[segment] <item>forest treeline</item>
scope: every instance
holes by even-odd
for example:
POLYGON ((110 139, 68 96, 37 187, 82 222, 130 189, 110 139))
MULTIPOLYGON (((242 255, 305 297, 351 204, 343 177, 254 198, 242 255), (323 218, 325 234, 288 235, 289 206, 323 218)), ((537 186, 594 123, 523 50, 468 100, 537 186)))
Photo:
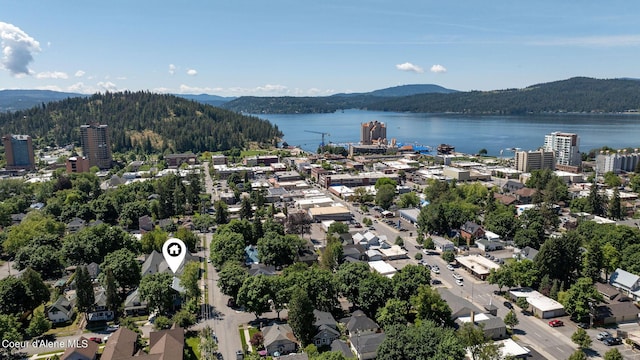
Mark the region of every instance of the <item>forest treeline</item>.
POLYGON ((180 98, 173 95, 154 94, 149 92, 122 92, 98 94, 88 97, 69 98, 61 101, 48 103, 26 110, 0 114, 0 133, 27 134, 41 145, 60 146, 71 144, 80 145, 80 125, 93 123, 108 124, 113 152, 123 152, 134 150, 149 152, 155 151, 184 152, 220 151, 235 148, 244 148, 251 142, 262 144, 272 144, 275 138, 283 136, 277 127, 265 120, 180 98))
POLYGON ((326 97, 242 97, 222 105, 227 109, 252 113, 327 113, 349 108, 384 111, 438 113, 497 114, 512 115, 573 112, 580 113, 614 113, 640 110, 640 81, 632 79, 597 79, 582 77, 577 77, 566 80, 534 85, 521 89, 511 89, 491 91, 478 91, 443 93, 427 93, 408 96, 373 96, 369 94, 357 94, 352 96, 338 95, 326 97))

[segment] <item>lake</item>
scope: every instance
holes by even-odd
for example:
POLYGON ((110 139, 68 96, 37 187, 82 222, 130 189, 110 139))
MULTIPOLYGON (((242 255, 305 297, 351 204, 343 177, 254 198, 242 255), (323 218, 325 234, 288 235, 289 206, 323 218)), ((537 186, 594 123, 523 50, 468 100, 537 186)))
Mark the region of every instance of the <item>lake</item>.
MULTIPOLYGON (((346 110, 342 112, 323 114, 260 114, 259 117, 270 120, 284 133, 283 140, 290 145, 300 146, 303 150, 315 152, 321 141, 321 135, 307 131, 323 132, 331 134, 325 137, 325 142, 340 144, 356 143, 360 141, 360 123, 376 120, 387 124, 387 139, 395 138, 400 144, 420 144, 434 147, 442 143, 452 144, 460 152, 474 154, 483 148, 487 150, 489 155, 499 156, 502 149, 513 148, 520 148, 524 150, 535 150, 543 145, 545 135, 555 131, 575 133, 580 137, 580 150, 584 152, 607 145, 613 148, 640 147, 640 115, 573 115, 492 116, 382 112, 358 110, 346 110)), ((509 156, 510 152, 505 150, 503 156, 509 156)))

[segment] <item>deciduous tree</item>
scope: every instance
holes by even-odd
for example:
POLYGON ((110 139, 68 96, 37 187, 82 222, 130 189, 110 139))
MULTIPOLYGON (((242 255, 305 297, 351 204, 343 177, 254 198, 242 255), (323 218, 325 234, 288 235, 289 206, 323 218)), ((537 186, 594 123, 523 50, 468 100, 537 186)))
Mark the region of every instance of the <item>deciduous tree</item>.
POLYGON ((299 288, 293 290, 288 308, 289 321, 288 322, 292 329, 295 336, 301 343, 303 347, 312 343, 314 334, 316 330, 314 326, 315 318, 313 311, 313 304, 306 292, 299 288))

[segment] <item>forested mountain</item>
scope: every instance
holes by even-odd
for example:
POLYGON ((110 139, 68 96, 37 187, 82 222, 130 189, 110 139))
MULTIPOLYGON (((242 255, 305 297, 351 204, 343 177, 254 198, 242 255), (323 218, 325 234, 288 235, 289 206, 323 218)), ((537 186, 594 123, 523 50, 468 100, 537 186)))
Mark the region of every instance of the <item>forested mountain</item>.
POLYGON ((330 113, 341 109, 358 108, 367 108, 371 105, 382 100, 382 98, 390 98, 429 93, 452 93, 457 91, 431 84, 413 84, 411 85, 404 85, 381 89, 365 93, 342 93, 324 97, 241 97, 221 105, 224 108, 239 112, 252 113, 256 114, 261 113, 330 113))
POLYGON ((192 94, 175 94, 175 96, 181 97, 190 100, 196 101, 200 103, 215 106, 219 106, 227 102, 235 99, 237 97, 224 97, 215 95, 203 94, 194 95, 192 94))
POLYGON ((354 108, 385 111, 442 113, 446 112, 480 114, 516 114, 572 112, 601 112, 608 113, 640 110, 640 81, 629 79, 613 79, 607 80, 579 77, 566 80, 536 85, 521 89, 508 89, 504 90, 417 94, 408 96, 375 96, 371 94, 386 94, 385 90, 362 94, 342 94, 326 97, 272 97, 266 98, 242 97, 222 105, 228 109, 250 113, 315 113, 334 112, 341 109, 354 108))
POLYGON ((61 101, 45 104, 26 110, 0 114, 0 133, 28 134, 33 138, 48 145, 80 144, 80 125, 92 123, 108 124, 114 152, 121 152, 131 150, 183 152, 190 151, 196 152, 226 150, 234 147, 241 148, 251 142, 264 143, 272 143, 273 139, 281 136, 281 132, 268 121, 244 115, 170 95, 153 94, 148 92, 101 93, 88 97, 69 98, 61 101))
POLYGON ((72 97, 82 97, 87 95, 73 93, 59 92, 47 90, 0 90, 0 112, 14 111, 18 110, 31 108, 48 102, 61 100, 72 97))

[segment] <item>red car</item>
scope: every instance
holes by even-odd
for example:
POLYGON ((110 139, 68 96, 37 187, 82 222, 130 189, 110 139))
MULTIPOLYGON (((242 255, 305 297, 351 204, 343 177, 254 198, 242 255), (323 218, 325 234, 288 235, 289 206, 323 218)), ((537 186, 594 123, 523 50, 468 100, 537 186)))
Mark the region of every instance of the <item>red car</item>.
POLYGON ((103 342, 101 338, 97 337, 90 337, 89 340, 100 344, 103 342))
POLYGON ((552 327, 559 327, 564 325, 564 323, 562 321, 558 320, 552 320, 547 324, 552 327))

